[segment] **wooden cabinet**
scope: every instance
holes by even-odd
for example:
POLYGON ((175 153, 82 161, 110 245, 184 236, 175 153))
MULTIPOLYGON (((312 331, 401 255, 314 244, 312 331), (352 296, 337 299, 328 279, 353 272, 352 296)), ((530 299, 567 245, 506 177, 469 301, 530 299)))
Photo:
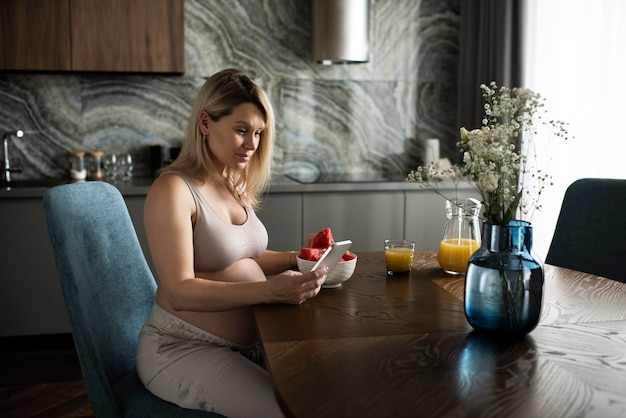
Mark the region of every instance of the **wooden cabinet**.
POLYGON ((1 38, 0 69, 7 70, 72 71, 184 73, 184 0, 1 0, 0 7, 1 38))
POLYGON ((1 0, 0 5, 0 69, 11 70, 43 70, 64 71, 71 70, 70 31, 70 15, 69 0, 1 0))
POLYGON ((77 71, 122 71, 145 72, 169 72, 180 73, 184 72, 184 31, 183 0, 71 0, 71 34, 72 70, 77 71))

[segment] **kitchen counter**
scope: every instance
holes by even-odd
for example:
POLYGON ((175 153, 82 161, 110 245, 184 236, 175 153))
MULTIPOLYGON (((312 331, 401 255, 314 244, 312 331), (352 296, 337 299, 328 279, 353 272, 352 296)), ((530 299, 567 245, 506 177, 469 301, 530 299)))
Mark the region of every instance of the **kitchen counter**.
MULTIPOLYGON (((355 177, 350 181, 343 181, 337 177, 330 179, 316 179, 311 182, 298 180, 284 175, 274 175, 267 193, 271 194, 278 193, 309 193, 387 191, 407 191, 425 189, 418 184, 405 182, 402 178, 391 180, 355 177)), ((0 183, 0 199, 25 198, 32 198, 41 197, 49 188, 64 184, 71 184, 72 180, 54 179, 46 179, 42 180, 34 180, 16 181, 9 187, 0 183)), ((110 182, 119 189, 124 196, 146 196, 153 180, 149 178, 135 178, 130 181, 110 182)), ((454 189, 454 184, 450 182, 442 182, 440 189, 444 191, 454 189)), ((469 186, 460 184, 459 189, 468 190, 469 186)))
MULTIPOLYGON (((0 200, 4 199, 21 198, 33 198, 42 197, 47 190, 53 187, 61 185, 74 183, 74 181, 67 179, 38 179, 36 180, 20 180, 13 182, 9 185, 5 183, 0 184, 0 200)), ((145 196, 149 189, 153 179, 146 178, 137 178, 130 181, 110 182, 114 185, 121 191, 124 196, 145 196)))

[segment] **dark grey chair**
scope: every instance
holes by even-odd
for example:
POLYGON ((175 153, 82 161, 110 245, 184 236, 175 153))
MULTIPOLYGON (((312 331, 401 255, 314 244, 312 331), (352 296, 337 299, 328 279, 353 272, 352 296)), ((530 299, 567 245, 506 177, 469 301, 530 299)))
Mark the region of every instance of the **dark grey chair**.
POLYGON ((597 275, 626 283, 626 179, 603 179, 585 178, 573 182, 566 191, 552 241, 546 259, 546 263, 597 275))
POLYGON ((43 201, 54 256, 84 380, 91 406, 98 418, 127 417, 207 418, 222 416, 200 411, 184 409, 158 398, 150 393, 139 380, 135 366, 135 351, 141 327, 150 313, 156 290, 156 283, 145 259, 125 203, 119 191, 112 185, 102 182, 85 182, 54 187, 44 194, 43 201))

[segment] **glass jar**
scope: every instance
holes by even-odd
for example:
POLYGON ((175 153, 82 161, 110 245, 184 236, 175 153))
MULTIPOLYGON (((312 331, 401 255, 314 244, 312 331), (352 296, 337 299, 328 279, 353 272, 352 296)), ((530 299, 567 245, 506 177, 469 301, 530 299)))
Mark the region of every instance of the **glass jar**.
POLYGON ((88 166, 88 172, 87 177, 91 180, 100 180, 104 178, 103 158, 104 154, 102 151, 92 151, 87 153, 88 159, 89 159, 88 166))
POLYGON ((70 176, 72 180, 85 180, 87 176, 87 171, 85 167, 84 161, 84 157, 85 153, 81 151, 70 152, 69 162, 70 168, 70 176))
POLYGON ((468 199, 452 199, 446 201, 446 221, 443 236, 438 250, 437 259, 441 267, 449 274, 462 274, 466 273, 469 258, 480 246, 481 242, 479 212, 482 205, 477 199, 470 198, 468 199))

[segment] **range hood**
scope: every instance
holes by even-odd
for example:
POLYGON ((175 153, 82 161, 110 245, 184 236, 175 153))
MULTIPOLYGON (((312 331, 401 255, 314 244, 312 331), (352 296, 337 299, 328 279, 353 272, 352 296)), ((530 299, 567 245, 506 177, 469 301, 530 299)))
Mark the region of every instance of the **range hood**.
POLYGON ((314 0, 313 9, 313 18, 314 60, 325 65, 369 62, 369 24, 370 0, 314 0))

